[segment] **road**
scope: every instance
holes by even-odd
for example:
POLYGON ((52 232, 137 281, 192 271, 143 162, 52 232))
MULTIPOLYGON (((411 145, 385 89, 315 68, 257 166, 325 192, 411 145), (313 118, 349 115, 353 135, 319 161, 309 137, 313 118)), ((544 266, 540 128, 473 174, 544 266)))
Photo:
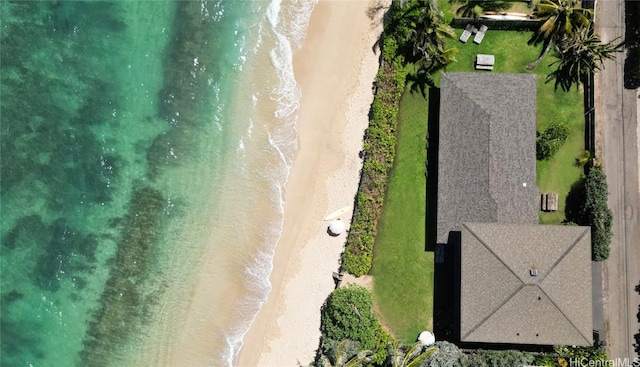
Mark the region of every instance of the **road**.
MULTIPOLYGON (((620 53, 615 61, 605 61, 604 70, 596 75, 596 119, 598 135, 597 150, 607 176, 610 194, 608 202, 614 217, 614 235, 610 258, 603 262, 603 286, 605 335, 607 343, 607 355, 611 358, 635 358, 633 334, 638 333, 639 326, 637 316, 640 297, 633 289, 640 281, 640 227, 639 218, 640 194, 638 170, 638 91, 624 89, 623 82, 624 55, 620 53)), ((599 0, 597 6, 596 33, 600 34, 603 42, 607 42, 619 37, 624 38, 624 0, 599 0)))

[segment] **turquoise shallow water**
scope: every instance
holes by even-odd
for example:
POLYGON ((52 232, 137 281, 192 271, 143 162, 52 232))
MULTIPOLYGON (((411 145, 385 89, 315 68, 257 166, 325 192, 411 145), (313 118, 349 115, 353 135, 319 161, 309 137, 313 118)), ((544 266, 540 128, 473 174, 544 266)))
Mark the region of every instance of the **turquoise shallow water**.
MULTIPOLYGON (((1 366, 54 366, 127 365, 127 355, 142 339, 141 333, 163 305, 173 282, 190 280, 188 265, 204 252, 205 238, 216 235, 206 223, 216 216, 230 169, 247 169, 257 164, 240 162, 250 141, 240 139, 242 130, 252 134, 255 111, 233 112, 230 108, 242 87, 238 82, 256 46, 264 42, 259 25, 267 26, 268 2, 118 1, 105 2, 50 1, 4 2, 0 2, 0 118, 1 140, 0 191, 1 229, 1 366), (181 228, 189 227, 189 234, 181 234, 181 228), (203 223, 193 223, 195 214, 203 223), (229 165, 230 156, 239 161, 229 165)), ((263 142, 253 140, 254 150, 274 146, 277 136, 295 137, 292 126, 284 124, 285 134, 274 129, 263 142)), ((247 201, 260 202, 259 195, 273 195, 273 190, 262 192, 248 185, 247 201)), ((253 94, 245 104, 255 106, 258 98, 284 99, 271 90, 268 96, 253 94)), ((278 121, 290 118, 292 111, 285 109, 266 113, 278 121)), ((278 235, 280 222, 274 217, 270 231, 278 235)), ((288 142, 272 156, 281 160, 288 142)), ((271 172, 283 181, 288 171, 271 172)), ((274 85, 283 81, 275 72, 274 85)))

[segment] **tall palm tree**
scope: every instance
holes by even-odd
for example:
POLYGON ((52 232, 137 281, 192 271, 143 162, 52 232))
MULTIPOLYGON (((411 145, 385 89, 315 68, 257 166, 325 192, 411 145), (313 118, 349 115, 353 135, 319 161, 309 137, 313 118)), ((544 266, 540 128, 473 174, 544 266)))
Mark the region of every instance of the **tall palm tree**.
POLYGON ((437 7, 436 0, 407 0, 409 1, 393 2, 387 25, 385 27, 385 31, 393 35, 394 44, 398 53, 404 56, 406 62, 414 65, 414 72, 407 76, 409 80, 413 80, 412 88, 423 92, 427 85, 432 85, 431 73, 451 63, 456 61, 454 56, 458 51, 456 47, 446 47, 445 40, 450 39, 455 39, 456 35, 452 28, 444 22, 444 14, 437 7))
POLYGON ((446 65, 456 60, 453 56, 457 51, 456 47, 450 48, 446 48, 445 43, 446 39, 455 39, 456 35, 452 27, 444 22, 444 15, 437 7, 436 0, 424 0, 420 1, 423 5, 422 10, 413 31, 414 34, 413 51, 414 56, 418 57, 421 65, 426 68, 437 68, 446 65))
POLYGON ((614 59, 616 52, 622 51, 623 42, 615 43, 616 39, 606 44, 601 43, 600 37, 585 28, 576 32, 573 37, 564 39, 559 46, 560 51, 558 55, 560 58, 550 65, 557 65, 557 69, 547 76, 546 83, 555 80, 555 87, 560 86, 563 90, 568 91, 574 84, 577 85, 585 80, 588 75, 600 69, 605 59, 614 59))
POLYGON ((392 367, 418 367, 434 353, 438 351, 436 347, 427 347, 420 343, 417 343, 412 346, 403 346, 396 342, 388 344, 387 348, 388 352, 387 359, 387 366, 392 367))
POLYGON ((401 35, 403 43, 408 46, 406 50, 408 54, 407 61, 415 63, 419 68, 436 69, 456 60, 452 57, 458 49, 452 48, 446 48, 445 42, 447 38, 455 39, 456 35, 452 28, 444 22, 444 15, 437 7, 436 0, 414 0, 406 3, 399 9, 401 22, 404 26, 399 28, 410 30, 406 33, 401 35))
POLYGON ((533 63, 526 67, 530 70, 535 68, 550 50, 552 46, 568 37, 572 37, 576 31, 589 27, 592 19, 592 12, 588 9, 581 8, 579 4, 579 0, 542 0, 534 9, 535 16, 544 20, 543 24, 534 34, 529 43, 535 45, 543 43, 543 50, 539 58, 533 63))

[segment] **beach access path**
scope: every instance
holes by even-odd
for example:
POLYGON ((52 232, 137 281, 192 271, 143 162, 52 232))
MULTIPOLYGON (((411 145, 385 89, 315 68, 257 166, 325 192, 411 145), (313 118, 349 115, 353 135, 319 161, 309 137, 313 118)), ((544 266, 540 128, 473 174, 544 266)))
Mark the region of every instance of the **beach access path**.
MULTIPOLYGON (((328 222, 322 220, 329 213, 353 203, 357 190, 362 164, 359 154, 363 146, 363 136, 368 123, 368 115, 373 96, 372 88, 378 68, 378 56, 373 50, 382 28, 382 12, 372 19, 367 14, 374 1, 320 1, 313 9, 304 46, 294 54, 294 75, 301 89, 298 129, 299 147, 286 185, 283 233, 275 251, 273 270, 270 279, 272 290, 243 340, 244 345, 236 362, 237 366, 287 366, 306 365, 313 361, 320 339, 320 312, 323 304, 336 285, 331 274, 337 270, 347 235, 332 237, 327 234, 328 222)), ((351 211, 340 218, 348 224, 351 219, 351 211)))
MULTIPOLYGON (((599 141, 597 146, 608 181, 609 191, 609 206, 613 213, 614 234, 611 253, 609 259, 603 262, 603 286, 605 337, 607 342, 607 354, 609 358, 629 358, 632 362, 635 357, 633 335, 639 331, 637 315, 640 297, 633 289, 640 281, 640 185, 638 173, 640 168, 639 155, 639 135, 638 127, 640 96, 638 91, 624 88, 623 75, 625 55, 621 52, 614 61, 610 60, 605 61, 603 70, 596 74, 595 86, 596 90, 596 119, 599 141)), ((599 0, 597 6, 596 33, 600 34, 602 42, 608 42, 617 38, 624 39, 625 32, 624 0, 599 0)))

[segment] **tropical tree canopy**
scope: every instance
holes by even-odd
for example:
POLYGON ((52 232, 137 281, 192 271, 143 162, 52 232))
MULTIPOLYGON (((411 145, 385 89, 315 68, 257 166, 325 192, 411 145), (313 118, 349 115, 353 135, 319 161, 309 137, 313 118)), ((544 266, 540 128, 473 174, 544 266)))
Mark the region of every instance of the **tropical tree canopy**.
POLYGON ((413 0, 400 5, 395 5, 389 27, 396 37, 399 44, 399 51, 404 53, 407 61, 415 64, 420 68, 435 70, 456 60, 452 57, 457 51, 456 47, 446 48, 445 42, 446 38, 455 39, 456 35, 452 28, 444 22, 444 15, 437 7, 435 0, 413 0))
POLYGON ((543 43, 544 47, 540 57, 526 68, 531 69, 536 67, 549 51, 554 43, 558 43, 566 38, 571 37, 578 31, 582 29, 588 29, 592 19, 592 12, 588 9, 581 9, 579 0, 542 0, 534 9, 534 16, 543 20, 542 24, 529 41, 529 44, 537 45, 543 43))
POLYGON ((580 0, 541 0, 534 9, 533 15, 545 21, 534 35, 530 42, 535 45, 548 40, 555 42, 562 40, 566 36, 572 36, 574 32, 582 28, 588 28, 592 19, 592 10, 580 8, 580 0))
POLYGON ((558 59, 550 65, 557 65, 557 68, 546 77, 546 83, 555 80, 555 88, 561 87, 565 91, 570 90, 572 86, 584 81, 589 74, 601 69, 604 59, 615 59, 615 53, 622 51, 623 41, 615 44, 616 40, 610 42, 605 44, 601 43, 600 37, 596 34, 591 33, 588 29, 584 28, 575 33, 573 37, 564 39, 559 46, 558 59))
POLYGON ((396 342, 388 344, 387 349, 388 354, 387 357, 386 365, 390 367, 416 367, 420 366, 436 352, 438 348, 434 347, 426 346, 418 342, 411 346, 404 346, 399 343, 396 342))
POLYGON ((322 345, 323 354, 321 355, 319 363, 316 363, 317 366, 326 367, 358 367, 363 366, 371 362, 370 356, 374 353, 370 350, 361 350, 358 342, 347 339, 339 342, 331 340, 324 341, 322 345))

